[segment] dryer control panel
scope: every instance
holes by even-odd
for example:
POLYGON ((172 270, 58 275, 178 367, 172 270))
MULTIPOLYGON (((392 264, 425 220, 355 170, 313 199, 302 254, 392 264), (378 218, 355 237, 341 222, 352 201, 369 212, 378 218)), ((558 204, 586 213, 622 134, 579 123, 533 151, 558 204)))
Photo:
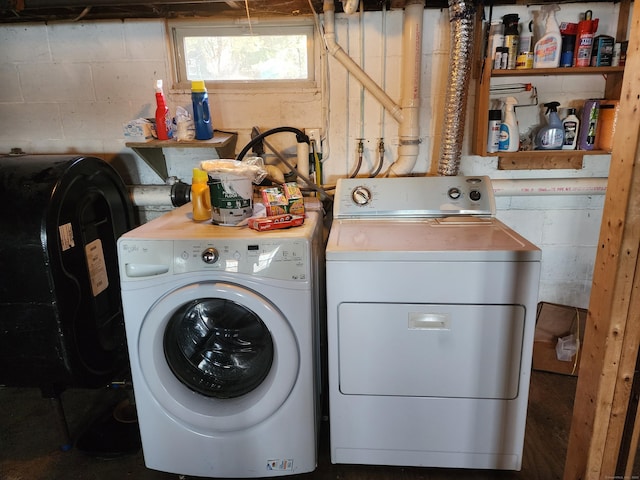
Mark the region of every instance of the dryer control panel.
POLYGON ((400 217, 417 218, 451 216, 456 215, 495 216, 495 202, 489 178, 484 176, 441 176, 435 177, 358 178, 338 180, 334 204, 334 218, 400 217))

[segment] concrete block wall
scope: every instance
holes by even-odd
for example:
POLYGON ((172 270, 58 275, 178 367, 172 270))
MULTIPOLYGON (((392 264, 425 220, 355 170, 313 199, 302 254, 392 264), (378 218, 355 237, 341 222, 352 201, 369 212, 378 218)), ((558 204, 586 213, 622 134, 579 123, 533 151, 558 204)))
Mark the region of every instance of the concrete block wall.
MULTIPOLYGON (((164 182, 123 141, 122 123, 135 118, 153 116, 155 80, 161 78, 171 85, 171 59, 165 23, 160 20, 0 25, 0 153, 8 153, 11 148, 20 148, 29 153, 72 153, 91 154, 110 160, 129 184, 155 184, 164 182)), ((328 137, 323 146, 325 177, 329 182, 353 172, 358 138, 364 138, 365 150, 362 174, 370 172, 376 164, 378 138, 385 139, 385 169, 393 161, 397 144, 397 124, 337 62, 329 57, 318 73, 326 77, 326 87, 279 93, 267 91, 209 91, 215 128, 239 132, 238 150, 247 143, 253 125, 266 129, 286 125, 301 128, 323 128, 328 137)), ((543 248, 543 261, 540 300, 587 307, 604 196, 573 196, 569 197, 497 197, 498 217, 543 248)), ((338 14, 336 26, 337 41, 396 102, 400 99, 402 11, 390 11, 345 17, 338 14)), ((447 10, 426 9, 422 50, 420 155, 414 173, 434 173, 437 168, 449 55, 449 19, 447 10)), ((473 87, 472 83, 460 175, 488 175, 493 178, 554 178, 607 177, 609 156, 586 157, 585 168, 579 171, 498 171, 495 159, 469 155, 468 139, 473 123, 473 87)), ((581 89, 580 99, 592 97, 600 87, 588 80, 539 80, 540 101, 549 96, 564 102, 581 89)), ((602 24, 614 28, 618 7, 612 3, 588 4, 602 24)), ((170 108, 190 105, 189 92, 174 90, 166 88, 170 108)), ((559 20, 576 17, 583 5, 563 5, 559 20)), ((279 136, 272 141, 286 152, 295 152, 294 139, 279 136)), ((494 8, 494 18, 518 9, 526 19, 526 6, 494 8)), ((183 164, 169 171, 190 171, 183 164)))

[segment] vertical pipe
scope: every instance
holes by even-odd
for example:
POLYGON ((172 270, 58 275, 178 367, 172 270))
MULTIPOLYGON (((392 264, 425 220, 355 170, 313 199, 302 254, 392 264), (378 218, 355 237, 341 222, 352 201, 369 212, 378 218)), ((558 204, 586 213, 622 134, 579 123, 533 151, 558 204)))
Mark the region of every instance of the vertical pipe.
POLYGON ((419 118, 420 96, 421 62, 422 53, 421 49, 424 11, 425 1, 415 1, 405 6, 403 29, 402 49, 403 53, 401 73, 401 108, 403 117, 399 129, 399 136, 398 159, 389 169, 388 176, 398 176, 405 175, 411 172, 415 165, 419 149, 419 118))
POLYGON ((449 65, 449 76, 445 102, 445 113, 440 152, 438 171, 439 175, 457 175, 459 167, 465 126, 465 120, 470 70, 472 62, 475 8, 462 0, 449 0, 449 8, 451 27, 451 53, 449 65))

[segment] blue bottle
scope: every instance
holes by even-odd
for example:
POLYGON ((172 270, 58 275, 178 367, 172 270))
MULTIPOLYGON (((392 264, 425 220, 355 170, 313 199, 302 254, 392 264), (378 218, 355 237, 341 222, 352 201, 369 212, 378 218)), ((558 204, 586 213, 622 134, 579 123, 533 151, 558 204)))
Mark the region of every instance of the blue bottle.
POLYGON ((194 80, 192 83, 192 100, 195 129, 195 137, 199 140, 207 140, 213 138, 213 128, 209 109, 208 94, 203 80, 194 80))

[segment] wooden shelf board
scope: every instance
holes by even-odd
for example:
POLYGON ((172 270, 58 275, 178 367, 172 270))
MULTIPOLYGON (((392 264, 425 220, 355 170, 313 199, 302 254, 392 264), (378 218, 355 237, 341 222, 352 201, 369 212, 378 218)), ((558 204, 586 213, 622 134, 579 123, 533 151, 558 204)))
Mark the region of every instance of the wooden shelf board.
POLYGON ((213 138, 208 140, 197 140, 181 141, 179 142, 175 140, 152 140, 145 142, 128 142, 124 144, 130 148, 220 148, 228 145, 235 136, 235 134, 227 133, 215 132, 213 138))
POLYGON ((566 75, 587 75, 624 73, 624 66, 617 66, 615 67, 577 67, 555 68, 520 69, 512 69, 508 70, 504 69, 495 69, 491 70, 491 77, 502 77, 525 76, 566 75))
POLYGON ((494 154, 486 154, 489 156, 498 156, 498 169, 503 170, 553 169, 582 169, 583 165, 583 157, 586 155, 601 155, 611 153, 603 150, 549 150, 545 151, 531 151, 509 152, 502 152, 494 154))

